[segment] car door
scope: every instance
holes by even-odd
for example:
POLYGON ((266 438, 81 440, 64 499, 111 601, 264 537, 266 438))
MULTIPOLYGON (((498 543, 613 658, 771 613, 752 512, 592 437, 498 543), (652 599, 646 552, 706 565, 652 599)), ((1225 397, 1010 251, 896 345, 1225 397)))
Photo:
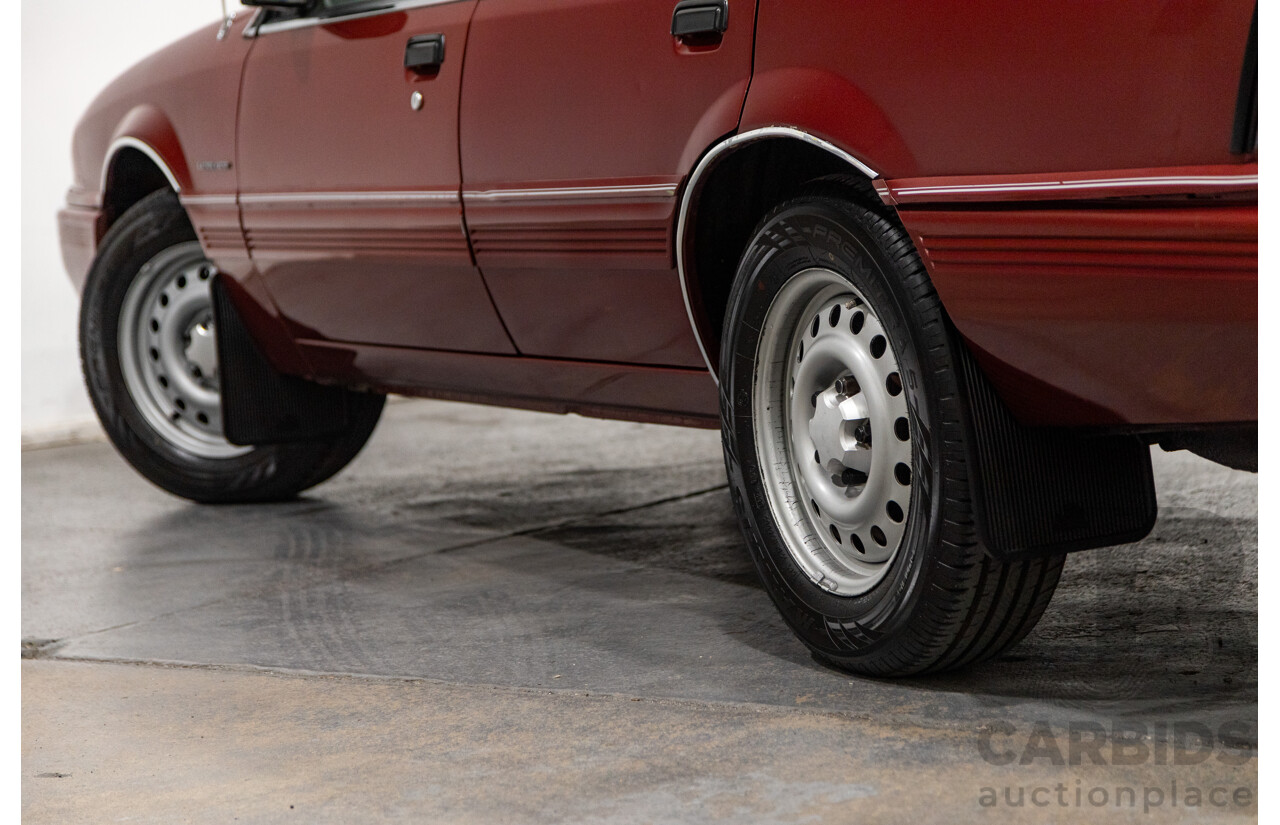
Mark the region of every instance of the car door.
POLYGON ((681 37, 672 35, 676 0, 480 0, 471 27, 461 104, 460 132, 465 208, 475 256, 511 336, 522 353, 539 356, 690 367, 703 365, 685 310, 674 259, 674 223, 680 184, 705 148, 736 127, 750 76, 755 0, 681 3, 683 24, 703 30, 681 37))
POLYGON ((246 64, 239 119, 238 146, 241 215, 249 252, 269 291, 301 339, 496 353, 514 352, 471 257, 462 220, 457 143, 457 105, 468 26, 476 0, 380 0, 322 0, 303 13, 266 12, 246 64))

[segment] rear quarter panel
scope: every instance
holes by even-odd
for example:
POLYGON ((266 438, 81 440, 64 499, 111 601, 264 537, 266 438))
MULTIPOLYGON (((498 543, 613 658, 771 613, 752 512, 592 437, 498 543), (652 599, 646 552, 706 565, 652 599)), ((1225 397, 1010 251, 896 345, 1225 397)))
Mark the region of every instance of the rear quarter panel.
POLYGON ((807 0, 802 14, 790 0, 760 0, 754 75, 741 129, 781 123, 803 127, 850 150, 886 178, 1199 165, 1238 162, 1228 151, 1238 80, 1254 5, 1250 0, 1088 0, 1046 3, 994 0, 959 3, 887 3, 864 0, 807 0))
POLYGON ((761 0, 754 75, 741 126, 794 125, 843 147, 881 175, 881 196, 896 205, 949 314, 1007 403, 1025 423, 1067 426, 1175 426, 1257 419, 1257 267, 1256 154, 1232 155, 1231 140, 1241 73, 1255 4, 1250 0, 1123 0, 1039 3, 987 0, 965 3, 884 3, 812 0, 801 15, 786 0, 761 0), (1120 178, 1116 186, 1061 186, 1063 180, 1120 178))

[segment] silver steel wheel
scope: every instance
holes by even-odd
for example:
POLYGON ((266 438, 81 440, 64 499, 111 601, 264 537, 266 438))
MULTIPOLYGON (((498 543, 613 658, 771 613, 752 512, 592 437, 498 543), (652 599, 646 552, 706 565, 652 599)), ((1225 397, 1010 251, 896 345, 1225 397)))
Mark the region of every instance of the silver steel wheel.
POLYGON ((205 257, 198 242, 187 242, 165 249, 142 267, 125 295, 119 319, 118 346, 123 377, 130 396, 148 424, 170 444, 203 458, 228 458, 247 453, 250 448, 234 446, 223 436, 216 342, 210 283, 215 270, 205 257))
POLYGON ((753 406, 755 438, 765 487, 774 519, 794 560, 816 584, 837 595, 852 596, 867 592, 884 577, 900 546, 906 527, 912 490, 912 432, 898 361, 875 309, 841 274, 815 267, 796 274, 781 289, 768 309, 756 354, 753 406))

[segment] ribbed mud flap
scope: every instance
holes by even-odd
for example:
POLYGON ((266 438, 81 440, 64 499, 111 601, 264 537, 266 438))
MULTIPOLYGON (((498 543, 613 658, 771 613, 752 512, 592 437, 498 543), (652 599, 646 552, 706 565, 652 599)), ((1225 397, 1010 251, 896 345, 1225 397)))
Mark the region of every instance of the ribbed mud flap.
POLYGON ((1028 428, 1015 421, 971 356, 963 358, 962 380, 969 403, 969 464, 974 470, 972 487, 978 533, 990 554, 1005 560, 1086 549, 1136 541, 1148 534, 1156 519, 1156 504, 1149 447, 1137 437, 1125 435, 1089 435, 1047 428, 1028 428))
POLYGON ((215 327, 217 332, 219 374, 224 432, 227 439, 236 445, 255 445, 312 440, 341 433, 348 424, 346 392, 339 388, 325 386, 299 378, 278 373, 261 353, 245 326, 222 281, 223 276, 217 275, 212 282, 215 327))

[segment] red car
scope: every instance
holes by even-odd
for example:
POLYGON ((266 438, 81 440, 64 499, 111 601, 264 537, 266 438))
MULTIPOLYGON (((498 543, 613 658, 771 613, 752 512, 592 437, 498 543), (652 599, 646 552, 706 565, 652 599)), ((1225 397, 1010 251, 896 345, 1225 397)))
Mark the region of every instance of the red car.
POLYGON ((1257 304, 1256 4, 1242 0, 1136 0, 1107 3, 860 3, 832 0, 256 0, 257 9, 205 28, 142 62, 106 89, 85 115, 74 137, 75 185, 59 218, 66 265, 82 295, 81 348, 88 388, 105 429, 123 456, 156 485, 196 501, 266 501, 290 497, 340 471, 369 438, 388 392, 721 429, 732 498, 763 583, 796 633, 823 659, 864 674, 896 675, 959 667, 997 654, 1027 634, 1048 603, 1068 551, 1138 540, 1156 518, 1149 445, 1190 449, 1236 467, 1256 466, 1257 304))

